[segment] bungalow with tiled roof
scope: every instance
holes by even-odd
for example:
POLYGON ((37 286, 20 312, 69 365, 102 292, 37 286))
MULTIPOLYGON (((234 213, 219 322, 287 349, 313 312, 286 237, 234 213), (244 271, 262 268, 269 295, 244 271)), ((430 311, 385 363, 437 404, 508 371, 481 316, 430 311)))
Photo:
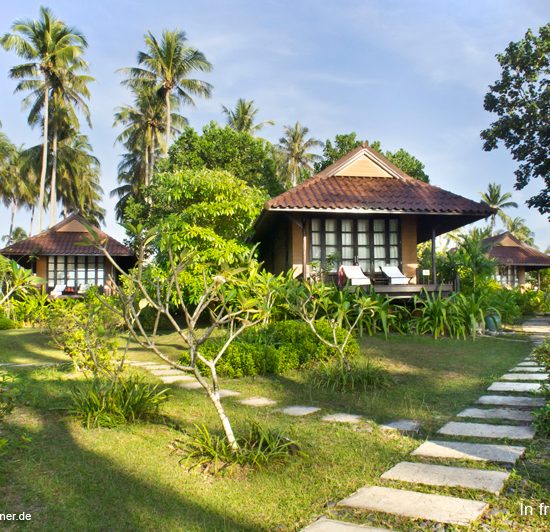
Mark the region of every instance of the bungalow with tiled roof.
MULTIPOLYGON (((91 237, 85 220, 79 213, 73 213, 54 226, 36 235, 10 245, 0 250, 0 254, 17 262, 22 266, 30 269, 38 276, 46 280, 46 285, 49 292, 55 288, 65 295, 76 294, 93 286, 108 288, 110 276, 114 275, 113 267, 100 251, 91 245, 86 245, 85 241, 91 237)), ((106 234, 97 227, 91 226, 101 239, 106 239, 108 251, 117 263, 124 269, 130 268, 135 262, 135 256, 132 250, 106 234)))
MULTIPOLYGON (((526 272, 536 271, 540 273, 541 270, 550 268, 550 256, 522 242, 509 232, 504 233, 484 239, 484 243, 489 247, 488 255, 496 261, 497 267, 496 279, 501 285, 513 287, 523 285, 526 281, 526 272)), ((540 277, 538 281, 538 286, 540 286, 540 277)))
MULTIPOLYGON (((411 280, 410 286, 375 288, 388 293, 413 293, 422 277, 418 271, 417 244, 431 239, 434 251, 436 236, 490 216, 493 210, 486 204, 474 201, 413 178, 403 172, 382 155, 366 145, 361 145, 322 171, 295 187, 268 201, 255 225, 255 239, 259 244, 260 254, 267 268, 274 273, 293 268, 296 276, 311 276, 315 265, 327 268, 334 274, 340 265, 359 265, 366 275, 374 278, 381 273, 381 267, 392 266, 398 268, 411 280)), ((435 279, 435 269, 423 280, 435 279)))

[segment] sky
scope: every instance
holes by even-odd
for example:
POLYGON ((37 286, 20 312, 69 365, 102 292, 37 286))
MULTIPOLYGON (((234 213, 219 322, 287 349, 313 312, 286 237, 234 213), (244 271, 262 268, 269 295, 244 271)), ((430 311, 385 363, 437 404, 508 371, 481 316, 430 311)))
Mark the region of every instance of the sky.
MULTIPOLYGON (((90 105, 93 129, 83 126, 101 163, 107 233, 122 240, 124 232, 114 218, 114 201, 108 194, 116 185, 116 169, 123 149, 113 143, 118 131, 112 127, 114 108, 131 102, 131 95, 120 84, 119 68, 136 64, 137 51, 144 49, 143 35, 149 30, 158 35, 164 29, 184 29, 191 45, 200 49, 214 66, 212 73, 196 75, 215 86, 211 100, 197 99, 195 108, 187 107, 181 112, 198 131, 211 120, 224 122, 221 105, 232 107, 238 98, 253 99, 260 110, 259 120, 275 120, 275 126, 262 129, 262 136, 275 143, 281 137, 283 126, 299 121, 310 129, 311 135, 323 141, 337 134, 355 131, 360 139, 380 140, 384 149, 404 148, 422 161, 433 184, 475 200, 491 181, 501 184, 504 191, 510 191, 520 208, 510 210, 508 214, 525 218, 541 250, 550 245, 549 220, 525 205, 525 201, 543 185, 536 181, 520 192, 514 189, 516 163, 504 148, 485 153, 479 133, 496 118, 483 109, 484 94, 501 73, 494 54, 502 52, 509 42, 521 39, 529 27, 536 30, 550 20, 550 6, 546 0, 481 0, 471 1, 409 0, 332 0, 323 2, 300 0, 225 1, 159 0, 53 0, 49 2, 0 0, 0 34, 6 33, 15 19, 37 18, 40 4, 48 5, 57 17, 78 28, 90 42, 86 55, 93 77, 90 105)), ((7 77, 10 66, 23 62, 13 53, 0 50, 0 120, 3 130, 16 145, 31 146, 40 143, 40 131, 27 126, 27 113, 21 106, 23 94, 14 92, 15 82, 7 77)), ((0 205, 0 236, 8 233, 9 211, 0 205)), ((15 223, 28 230, 29 212, 19 212, 15 223)))

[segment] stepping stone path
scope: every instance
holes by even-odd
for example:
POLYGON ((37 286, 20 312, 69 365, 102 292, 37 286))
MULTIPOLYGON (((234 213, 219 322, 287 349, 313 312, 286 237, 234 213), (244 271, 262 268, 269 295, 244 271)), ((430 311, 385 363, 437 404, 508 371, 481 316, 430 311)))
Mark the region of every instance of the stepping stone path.
POLYGON ((238 401, 243 405, 255 407, 272 406, 278 403, 270 398, 256 396, 238 401))
POLYGON ((219 392, 219 396, 220 398, 227 397, 231 397, 240 395, 240 392, 232 390, 224 389, 220 389, 219 392))
POLYGON ((382 475, 381 479, 393 480, 417 484, 424 484, 436 486, 461 487, 471 489, 476 489, 490 492, 495 494, 499 494, 510 473, 506 472, 474 469, 473 468, 455 467, 421 463, 401 462, 382 475))
POLYGON ((380 426, 381 429, 386 430, 394 430, 399 431, 405 433, 414 433, 419 431, 420 427, 420 422, 413 420, 402 419, 400 420, 394 421, 380 426))
POLYGON ((511 463, 512 464, 523 455, 526 447, 493 444, 444 441, 426 441, 421 446, 411 453, 414 456, 419 456, 431 458, 458 459, 463 459, 475 461, 485 461, 511 463))
POLYGON ((296 417, 308 415, 316 412, 321 409, 317 407, 301 406, 292 406, 284 408, 277 411, 292 416, 298 416, 296 417))
POLYGON ((512 382, 496 382, 489 386, 488 391, 509 392, 537 392, 541 390, 540 384, 536 383, 512 382))
POLYGON ((180 387, 189 390, 191 390, 202 389, 202 385, 197 381, 193 380, 189 381, 187 381, 175 383, 180 387))
POLYGON ((544 406, 544 399, 542 398, 519 396, 495 395, 483 395, 476 402, 476 404, 524 407, 534 408, 544 406))
POLYGON ((472 408, 468 408, 457 414, 457 417, 468 418, 491 419, 502 419, 520 421, 532 421, 532 415, 530 411, 506 408, 492 408, 488 409, 472 408))
POLYGON ((163 383, 168 384, 187 381, 188 382, 196 382, 194 378, 188 375, 182 374, 181 373, 178 375, 161 376, 160 379, 163 383))
POLYGON ((455 422, 449 422, 442 427, 438 432, 439 434, 470 437, 497 439, 529 440, 534 437, 535 431, 531 427, 510 425, 499 425, 479 423, 455 422))
POLYGON ((548 379, 549 373, 510 373, 502 375, 501 379, 505 381, 544 381, 548 379))
POLYGON ((480 517, 487 507, 487 503, 453 497, 443 496, 398 489, 374 486, 360 489, 349 497, 341 501, 339 505, 352 508, 394 514, 415 519, 426 519, 438 522, 461 525, 467 525, 472 521, 480 517))
POLYGON ((324 416, 321 420, 328 422, 353 423, 358 423, 362 421, 362 417, 358 415, 343 413, 338 413, 324 416))
POLYGON ((316 532, 351 532, 355 531, 362 532, 388 532, 387 529, 378 528, 361 525, 357 525, 352 523, 329 519, 323 517, 312 524, 303 529, 303 531, 316 532))
MULTIPOLYGON (((493 383, 487 390, 498 393, 483 395, 477 400, 476 405, 492 406, 492 408, 467 408, 458 414, 457 418, 493 419, 497 424, 457 421, 448 422, 437 432, 442 435, 463 438, 484 438, 486 443, 475 443, 466 441, 434 440, 426 441, 410 454, 419 458, 505 463, 513 465, 525 453, 525 447, 499 443, 499 439, 531 440, 536 432, 531 426, 531 409, 544 406, 544 398, 525 395, 510 395, 505 392, 522 393, 538 392, 542 386, 537 382, 514 382, 519 381, 547 380, 548 375, 531 355, 518 364, 502 377, 502 382, 493 383), (508 420, 528 423, 528 425, 512 425, 500 422, 508 420)), ((485 502, 378 486, 366 486, 339 502, 339 506, 371 512, 382 512, 408 518, 468 526, 482 515, 488 506, 485 502)), ((451 486, 500 493, 510 473, 486 469, 476 469, 470 466, 437 465, 420 462, 401 462, 382 475, 381 480, 391 480, 433 486, 451 486)), ((338 531, 353 530, 353 528, 337 528, 338 521, 327 520, 319 521, 305 530, 338 531)), ((537 319, 531 328, 541 335, 550 333, 550 319, 537 319)), ((381 428, 403 429, 393 422, 381 428)), ((530 325, 526 323, 525 330, 530 332, 530 325)))

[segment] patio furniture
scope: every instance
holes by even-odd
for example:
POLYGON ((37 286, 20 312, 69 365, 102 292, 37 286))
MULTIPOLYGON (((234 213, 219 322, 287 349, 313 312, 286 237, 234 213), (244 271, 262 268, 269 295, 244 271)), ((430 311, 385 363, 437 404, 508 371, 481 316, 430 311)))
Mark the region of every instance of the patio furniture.
POLYGON ((399 269, 398 267, 394 266, 380 266, 381 272, 387 277, 389 284, 393 285, 408 284, 414 278, 405 276, 399 269))
POLYGON ((65 291, 66 286, 61 284, 56 284, 50 293, 50 297, 51 296, 55 298, 60 297, 63 293, 64 289, 65 291))
POLYGON ((370 279, 366 276, 364 274, 360 266, 342 265, 338 268, 338 284, 343 285, 347 280, 353 286, 365 286, 371 284, 370 279))

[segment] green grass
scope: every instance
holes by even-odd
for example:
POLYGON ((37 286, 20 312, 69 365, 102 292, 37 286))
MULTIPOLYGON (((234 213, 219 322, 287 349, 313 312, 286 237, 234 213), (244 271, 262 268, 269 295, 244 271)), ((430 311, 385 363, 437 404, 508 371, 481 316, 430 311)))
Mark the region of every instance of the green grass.
MULTIPOLYGON (((66 414, 72 381, 61 367, 11 369, 18 377, 17 407, 0 430, 0 436, 11 440, 7 455, 0 457, 0 512, 31 512, 33 521, 14 529, 67 530, 296 530, 323 514, 389 528, 410 529, 411 523, 391 516, 330 510, 332 504, 368 483, 380 483, 379 476, 407 456, 424 439, 463 408, 470 406, 492 380, 528 354, 530 344, 485 338, 470 342, 392 336, 388 342, 381 338, 367 338, 362 341, 363 352, 384 367, 397 382, 390 388, 369 393, 337 394, 310 386, 307 371, 269 378, 249 378, 223 381, 224 387, 240 391, 243 396, 262 395, 278 400, 280 405, 309 404, 322 407, 323 411, 304 418, 290 418, 267 408, 254 409, 242 406, 233 398, 223 399, 237 432, 251 420, 286 430, 298 441, 307 456, 294 458, 288 463, 238 476, 205 477, 198 471, 188 472, 178 463, 182 456, 171 453, 170 443, 196 422, 215 430, 218 425, 213 408, 201 392, 173 388, 173 396, 163 408, 163 423, 142 423, 121 428, 87 430, 66 414), (381 431, 372 423, 355 427, 320 422, 322 414, 341 411, 361 414, 378 423, 403 417, 422 421, 422 433, 416 439, 381 431)), ((497 515, 489 515, 482 521, 493 529, 542 530, 548 518, 519 516, 519 502, 532 505, 550 501, 547 443, 537 440, 530 448, 526 460, 519 462, 507 496, 496 497, 462 490, 448 490, 466 497, 483 497, 498 509, 497 515)), ((63 355, 47 346, 47 338, 31 330, 0 332, 0 362, 63 361, 63 355)), ((175 334, 162 337, 171 357, 177 358, 181 348, 175 334)), ((156 360, 151 355, 132 345, 129 356, 134 360, 156 360)), ((426 486, 419 491, 434 491, 426 486)))

